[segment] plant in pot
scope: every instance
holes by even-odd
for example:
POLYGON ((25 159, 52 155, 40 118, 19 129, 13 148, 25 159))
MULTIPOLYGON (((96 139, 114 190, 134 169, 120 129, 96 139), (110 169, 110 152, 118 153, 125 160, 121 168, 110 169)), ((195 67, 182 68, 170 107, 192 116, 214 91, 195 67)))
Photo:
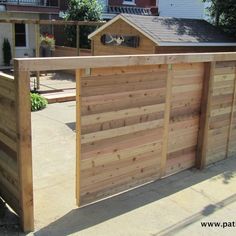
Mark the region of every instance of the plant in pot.
POLYGON ((55 39, 53 35, 46 33, 40 36, 40 40, 41 56, 43 57, 47 57, 51 56, 51 51, 55 50, 55 39))
POLYGON ((2 50, 3 50, 3 56, 4 64, 5 66, 9 66, 12 58, 11 47, 11 46, 8 39, 4 38, 2 50))

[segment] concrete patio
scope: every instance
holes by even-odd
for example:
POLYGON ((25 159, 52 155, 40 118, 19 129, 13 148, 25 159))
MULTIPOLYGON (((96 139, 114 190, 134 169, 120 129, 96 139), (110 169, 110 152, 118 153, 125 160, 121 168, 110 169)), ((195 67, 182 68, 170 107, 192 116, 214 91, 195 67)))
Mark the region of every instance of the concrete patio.
MULTIPOLYGON (((208 236, 223 235, 236 235, 236 227, 221 228, 211 227, 202 228, 201 222, 229 222, 236 221, 236 158, 225 160, 209 167, 202 171, 191 169, 169 177, 143 186, 94 204, 78 209, 75 204, 75 102, 51 104, 44 110, 32 114, 33 146, 35 219, 35 232, 27 235, 46 236, 50 235, 61 236, 72 235, 95 236, 127 236, 190 235, 204 235, 208 236)), ((26 235, 20 232, 16 216, 0 202, 0 235, 26 235)))

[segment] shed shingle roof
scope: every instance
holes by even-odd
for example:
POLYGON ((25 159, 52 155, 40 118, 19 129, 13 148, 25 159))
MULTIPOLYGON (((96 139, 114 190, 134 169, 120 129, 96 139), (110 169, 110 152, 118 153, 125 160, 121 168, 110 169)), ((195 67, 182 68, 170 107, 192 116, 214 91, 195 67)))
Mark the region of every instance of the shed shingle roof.
POLYGON ((163 42, 188 43, 220 43, 225 42, 229 43, 236 42, 236 40, 230 37, 221 31, 221 30, 204 20, 193 19, 173 18, 166 17, 146 16, 136 16, 129 14, 122 14, 122 16, 135 25, 147 34, 151 36, 157 43, 163 42))
MULTIPOLYGON (((132 25, 141 32, 147 36, 158 45, 166 44, 182 44, 180 45, 189 44, 207 44, 205 43, 214 44, 224 43, 227 44, 236 44, 236 39, 230 37, 219 29, 211 24, 204 20, 193 19, 175 18, 166 17, 148 16, 137 15, 127 14, 120 14, 117 18, 122 18, 132 25)), ((90 38, 97 33, 95 32, 90 36, 90 38)), ((102 27, 106 28, 106 24, 102 27)), ((99 28, 97 31, 100 31, 99 28)))

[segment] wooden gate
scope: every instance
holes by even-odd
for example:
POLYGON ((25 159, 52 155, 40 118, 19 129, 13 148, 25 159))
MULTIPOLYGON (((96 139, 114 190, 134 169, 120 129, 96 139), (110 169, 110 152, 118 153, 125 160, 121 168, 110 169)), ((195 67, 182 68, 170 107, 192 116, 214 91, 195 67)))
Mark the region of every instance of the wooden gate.
MULTIPOLYGON (((4 74, 0 74, 0 196, 5 200, 20 217, 21 224, 24 231, 32 231, 34 227, 33 208, 32 166, 31 143, 31 114, 29 90, 29 78, 27 72, 23 72, 18 70, 15 74, 15 78, 4 74)), ((15 68, 17 69, 17 64, 15 68)))

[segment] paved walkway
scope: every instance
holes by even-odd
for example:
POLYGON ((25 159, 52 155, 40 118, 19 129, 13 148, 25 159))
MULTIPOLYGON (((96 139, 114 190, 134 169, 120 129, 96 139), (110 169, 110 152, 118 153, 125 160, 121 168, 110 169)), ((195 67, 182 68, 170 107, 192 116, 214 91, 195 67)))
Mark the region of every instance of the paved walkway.
MULTIPOLYGON (((64 236, 68 235, 89 236, 166 236, 170 235, 189 236, 199 235, 208 236, 227 235, 232 236, 236 235, 236 227, 202 227, 200 222, 229 222, 236 221, 236 158, 226 160, 213 165, 202 171, 191 169, 133 190, 89 206, 79 209, 75 207, 74 187, 75 135, 74 131, 75 111, 75 102, 54 104, 41 112, 33 113, 32 117, 33 131, 35 208, 36 227, 35 232, 27 235, 46 236, 64 236)), ((16 217, 7 209, 2 206, 0 201, 0 235, 26 235, 19 232, 16 217)))

